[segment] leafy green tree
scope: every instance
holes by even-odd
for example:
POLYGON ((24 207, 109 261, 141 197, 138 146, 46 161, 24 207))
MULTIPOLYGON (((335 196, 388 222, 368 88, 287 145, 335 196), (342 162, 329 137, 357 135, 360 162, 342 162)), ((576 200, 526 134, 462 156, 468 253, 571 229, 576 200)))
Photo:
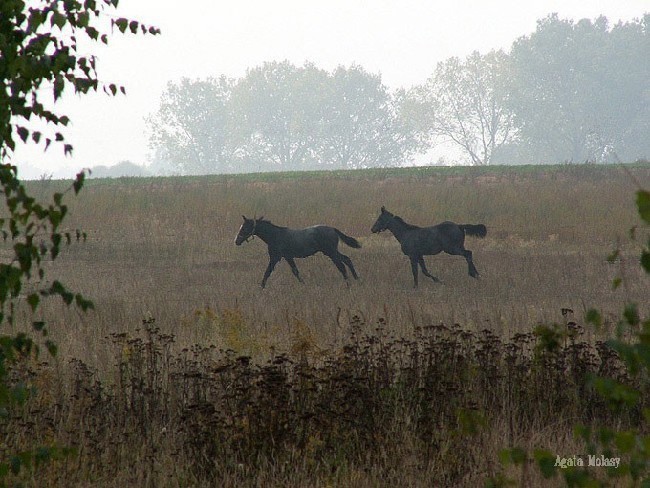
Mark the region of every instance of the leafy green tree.
POLYGON ((508 61, 509 80, 508 107, 515 113, 521 141, 518 147, 523 156, 540 162, 630 160, 646 157, 650 154, 650 143, 645 135, 650 132, 650 94, 647 81, 650 77, 650 65, 647 61, 650 51, 650 15, 646 15, 643 19, 610 27, 605 17, 600 17, 594 21, 584 19, 577 22, 559 19, 557 13, 539 21, 535 33, 519 39, 513 44, 508 61))
POLYGON ((158 111, 148 119, 151 134, 150 143, 159 160, 182 172, 215 172, 312 169, 317 167, 356 168, 399 164, 422 146, 422 139, 402 110, 404 94, 400 92, 391 93, 381 82, 380 76, 369 74, 359 66, 339 67, 331 74, 310 64, 299 67, 286 61, 268 63, 250 70, 239 80, 231 81, 224 78, 192 81, 184 80, 177 84, 169 84, 158 111))
POLYGON ((434 73, 424 85, 413 90, 409 95, 413 100, 411 107, 419 107, 414 117, 419 120, 419 125, 429 132, 434 141, 452 143, 463 151, 472 165, 489 165, 495 151, 505 144, 513 140, 516 133, 512 114, 505 105, 504 73, 503 68, 507 56, 501 51, 492 51, 484 56, 475 51, 463 61, 455 56, 437 64, 434 73))
POLYGON ((156 151, 156 159, 170 167, 174 167, 184 173, 200 174, 230 172, 234 170, 237 148, 235 143, 237 139, 233 133, 233 120, 230 102, 233 82, 225 77, 216 79, 194 80, 184 78, 178 83, 169 82, 160 102, 159 110, 147 119, 150 130, 150 147, 156 151))
POLYGON ((322 130, 320 134, 321 158, 323 164, 338 168, 358 168, 399 165, 421 146, 421 142, 413 126, 406 123, 400 111, 403 94, 399 92, 391 94, 386 86, 382 84, 380 76, 369 73, 359 66, 354 65, 349 68, 338 66, 328 79, 323 109, 322 130))
MULTIPOLYGON (((58 296, 68 305, 74 304, 84 310, 93 305, 85 297, 70 291, 57 280, 43 286, 45 274, 42 262, 45 257, 57 258, 62 244, 82 235, 78 231, 75 237, 61 228, 67 212, 63 193, 55 193, 50 204, 40 203, 28 193, 10 161, 17 144, 30 142, 43 145, 46 150, 52 143, 61 144, 65 155, 73 150, 61 131, 70 122, 68 117, 55 111, 54 105, 68 89, 80 94, 102 89, 112 96, 125 89, 114 84, 101 85, 97 77, 95 56, 88 54, 87 41, 108 44, 108 33, 112 28, 123 32, 159 33, 157 29, 145 26, 136 21, 110 15, 118 5, 118 0, 50 1, 2 0, 0 4, 0 191, 4 198, 3 217, 0 221, 0 234, 11 243, 12 257, 0 264, 0 327, 14 323, 14 302, 23 295, 34 312, 43 297, 58 296)), ((32 323, 32 334, 0 335, 0 422, 29 395, 26 386, 10 382, 9 372, 13 364, 22 358, 38 353, 40 341, 33 338, 40 336, 50 354, 56 354, 56 345, 47 338, 46 322, 39 320, 32 323)), ((10 471, 17 475, 23 467, 37 465, 57 453, 55 449, 36 448, 0 460, 0 485, 4 485, 10 471)), ((84 173, 79 173, 68 191, 79 192, 84 182, 84 173)))

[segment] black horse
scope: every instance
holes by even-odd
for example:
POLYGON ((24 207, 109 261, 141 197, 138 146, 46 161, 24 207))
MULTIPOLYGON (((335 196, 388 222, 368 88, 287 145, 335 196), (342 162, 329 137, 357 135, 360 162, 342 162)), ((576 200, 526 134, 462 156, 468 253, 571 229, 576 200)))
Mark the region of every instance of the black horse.
POLYGON ((239 245, 256 235, 268 245, 269 263, 261 283, 263 289, 269 277, 277 263, 283 258, 288 262, 293 273, 299 281, 303 282, 293 258, 303 258, 321 252, 331 259, 346 280, 348 279, 345 265, 349 268, 354 278, 359 279, 356 271, 350 258, 338 251, 339 238, 347 245, 354 248, 361 248, 360 243, 355 239, 346 235, 335 228, 322 225, 318 225, 302 229, 294 229, 278 226, 263 218, 258 218, 249 219, 243 216, 244 221, 240 228, 235 240, 235 244, 239 245))
POLYGON ((472 261, 472 252, 464 248, 465 235, 485 237, 487 230, 484 224, 473 225, 469 224, 459 225, 453 222, 447 221, 437 225, 423 228, 407 223, 400 217, 389 212, 382 206, 380 215, 371 230, 374 234, 389 229, 400 243, 403 253, 410 258, 414 282, 414 287, 418 287, 418 263, 425 276, 430 277, 435 283, 440 281, 428 272, 424 260, 423 255, 435 255, 443 251, 452 255, 462 255, 467 261, 469 275, 476 278, 479 274, 472 261))

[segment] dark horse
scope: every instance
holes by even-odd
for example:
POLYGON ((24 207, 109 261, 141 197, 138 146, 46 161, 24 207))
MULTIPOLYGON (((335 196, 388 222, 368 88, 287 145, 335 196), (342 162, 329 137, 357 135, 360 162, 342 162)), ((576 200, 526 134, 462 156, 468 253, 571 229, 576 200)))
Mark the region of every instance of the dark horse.
POLYGON ((263 289, 269 277, 277 263, 283 258, 288 262, 293 273, 299 281, 303 282, 293 258, 304 258, 321 251, 332 260, 345 279, 347 280, 346 264, 350 270, 354 278, 358 278, 351 259, 338 251, 339 238, 350 247, 357 248, 361 247, 358 241, 335 228, 322 225, 318 225, 302 229, 294 229, 278 226, 263 218, 255 219, 249 219, 243 216, 244 221, 235 239, 235 244, 239 245, 256 235, 268 245, 269 263, 261 283, 263 289))
POLYGON ((423 255, 435 255, 443 251, 451 255, 459 255, 464 256, 468 264, 469 275, 476 278, 479 274, 472 261, 472 252, 464 248, 465 235, 485 237, 487 230, 484 224, 473 225, 469 224, 459 225, 453 222, 447 221, 437 225, 423 228, 407 223, 400 217, 389 212, 382 206, 380 215, 371 230, 374 234, 389 229, 400 243, 403 253, 410 258, 414 282, 414 287, 418 287, 418 263, 425 276, 429 277, 435 282, 440 281, 428 272, 424 260, 423 255))

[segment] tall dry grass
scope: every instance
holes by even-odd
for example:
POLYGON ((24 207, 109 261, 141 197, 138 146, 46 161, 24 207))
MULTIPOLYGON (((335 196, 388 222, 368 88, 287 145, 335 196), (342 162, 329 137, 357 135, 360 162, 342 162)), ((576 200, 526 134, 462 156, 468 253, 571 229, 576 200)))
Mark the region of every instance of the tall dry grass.
MULTIPOLYGON (((534 447, 551 443, 554 448, 580 453, 583 447, 568 436, 574 423, 604 423, 624 428, 639 425, 646 400, 637 407, 614 415, 599 396, 587 386, 587 376, 594 372, 634 385, 611 350, 601 343, 593 347, 574 334, 560 347, 550 351, 541 347, 539 336, 523 332, 504 342, 488 330, 474 333, 458 327, 430 326, 417 329, 412 340, 394 336, 385 320, 377 322, 369 335, 361 332, 367 324, 355 316, 346 329, 345 346, 336 352, 322 353, 305 329, 294 336, 290 353, 271 353, 266 361, 254 361, 247 355, 200 344, 173 353, 173 336, 161 333, 153 320, 143 322, 138 331, 111 335, 108 346, 114 375, 103 378, 78 359, 58 368, 25 362, 15 371, 16 379, 38 384, 38 392, 3 433, 16 450, 41 442, 75 446, 77 450, 46 465, 32 481, 35 486, 266 486, 475 486, 500 471, 497 460, 500 446, 522 445, 534 447)), ((538 473, 521 474, 524 486, 548 486, 538 473)), ((243 328, 248 327, 239 317, 230 317, 243 328)))
MULTIPOLYGON (((562 167, 528 172, 446 175, 444 171, 414 176, 380 176, 361 172, 346 176, 295 176, 227 177, 93 181, 71 205, 68 225, 88 232, 88 242, 70 247, 51 267, 50 273, 96 300, 97 312, 81 317, 51 303, 43 314, 61 325, 53 328, 65 353, 90 361, 89 354, 101 354, 101 339, 113 331, 127 330, 152 315, 163 330, 175 334, 183 345, 220 339, 195 320, 196 310, 239 309, 247 321, 258 325, 260 334, 282 338, 294 320, 301 320, 313 327, 323 348, 338 344, 340 325, 357 313, 373 324, 380 316, 405 333, 417 325, 459 323, 471 329, 490 328, 505 335, 529 329, 535 323, 559 321, 561 308, 572 308, 579 318, 586 308, 596 306, 616 316, 624 299, 645 302, 648 288, 634 262, 636 250, 627 237, 628 229, 638 223, 632 197, 635 182, 620 169, 562 167), (258 287, 268 260, 265 245, 258 239, 237 248, 233 242, 243 214, 264 216, 281 225, 301 227, 324 222, 360 239, 363 249, 340 248, 352 258, 362 278, 347 289, 334 265, 321 255, 297 261, 306 285, 299 285, 284 262, 279 264, 264 291, 258 287), (467 238, 482 279, 468 278, 464 260, 456 256, 441 255, 427 258, 430 270, 442 280, 441 286, 426 281, 414 292, 408 262, 391 234, 372 235, 369 230, 382 205, 415 224, 426 225, 449 219, 461 223, 485 223, 489 229, 487 239, 467 238), (623 247, 623 260, 611 265, 605 258, 617 244, 623 247), (611 279, 622 271, 628 278, 626 286, 612 292, 611 279)), ((642 183, 650 180, 649 168, 636 168, 633 176, 642 183)))
MULTIPOLYGON (((90 485, 211 486, 217 478, 227 485, 281 485, 285 486, 474 485, 494 473, 498 449, 515 443, 581 452, 568 427, 575 422, 613 421, 586 388, 585 373, 615 363, 598 341, 614 326, 625 301, 637 301, 647 315, 650 286, 635 263, 637 250, 627 237, 629 227, 638 224, 632 196, 636 180, 649 187, 650 167, 631 169, 633 177, 617 168, 561 167, 495 171, 441 170, 331 174, 91 181, 71 206, 67 225, 87 231, 87 243, 73 245, 48 267, 47 273, 95 300, 96 310, 82 316, 56 302, 45 302, 37 318, 45 317, 61 353, 46 366, 27 362, 20 374, 42 387, 24 412, 16 412, 8 446, 22 446, 30 439, 78 446, 77 453, 51 465, 44 476, 53 485, 90 485), (258 239, 236 248, 233 241, 243 215, 262 215, 281 225, 300 227, 323 222, 360 239, 363 249, 340 248, 353 259, 361 279, 346 286, 332 263, 321 255, 297 262, 306 284, 297 283, 285 262, 279 264, 264 291, 258 286, 267 263, 266 246, 258 239), (482 279, 469 278, 463 258, 443 255, 427 258, 429 268, 443 283, 424 282, 414 291, 409 266, 392 235, 370 235, 381 204, 413 224, 428 225, 449 219, 461 223, 483 223, 489 228, 486 239, 466 239, 482 279), (579 341, 566 340, 556 357, 535 358, 533 327, 541 322, 579 328, 579 341), (593 306, 602 310, 608 320, 603 332, 584 327, 582 313, 593 306), (615 264, 604 259, 616 245, 623 250, 615 264), (622 273, 625 285, 613 291, 611 280, 622 273)), ((55 190, 58 182, 40 182, 33 190, 42 194, 55 190)), ((617 421, 635 424, 635 411, 617 421)), ((24 324, 34 318, 19 304, 24 324)), ((532 474, 525 484, 542 485, 532 474)))

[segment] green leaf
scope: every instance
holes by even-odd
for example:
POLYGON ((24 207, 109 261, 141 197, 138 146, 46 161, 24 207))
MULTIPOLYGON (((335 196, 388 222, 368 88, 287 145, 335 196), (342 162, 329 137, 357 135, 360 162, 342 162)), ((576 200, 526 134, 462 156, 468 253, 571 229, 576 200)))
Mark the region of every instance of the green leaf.
POLYGON ((618 449, 623 453, 627 453, 631 452, 635 445, 637 440, 636 435, 632 432, 620 432, 615 435, 615 442, 618 449))
POLYGON ((631 407, 637 404, 639 397, 639 392, 634 389, 609 378, 595 378, 593 382, 594 387, 599 394, 607 401, 611 408, 618 409, 624 405, 631 407))
POLYGON ((128 19, 124 18, 119 18, 115 20, 114 19, 113 23, 116 27, 117 26, 120 31, 120 32, 124 33, 126 30, 128 26, 128 19))
POLYGON ((28 20, 28 32, 34 33, 45 21, 45 16, 42 11, 37 9, 33 9, 30 13, 28 20))
POLYGON ((62 283, 57 280, 55 280, 52 284, 48 292, 51 295, 59 295, 65 301, 66 305, 70 305, 74 299, 74 294, 67 290, 62 283))
POLYGON ((638 311, 636 304, 628 304, 625 308, 623 314, 628 324, 632 326, 636 326, 640 323, 640 319, 638 311))
POLYGON ((29 130, 24 127, 18 126, 17 128, 16 126, 16 131, 21 139, 24 143, 26 142, 29 136, 29 130))
POLYGON ((36 321, 32 323, 32 328, 38 332, 43 332, 45 329, 46 323, 43 321, 36 321))
MULTIPOLYGON (((51 256, 53 260, 58 256, 60 249, 60 245, 62 237, 61 234, 57 233, 52 233, 51 238, 52 246, 50 250, 51 256)), ((54 222, 53 225, 55 225, 54 222)))
POLYGON ((641 255, 640 262, 644 270, 648 273, 650 273, 650 253, 648 250, 644 250, 641 255))
POLYGON ((602 324, 602 318, 599 312, 595 309, 589 309, 586 314, 585 317, 585 321, 590 324, 595 325, 593 326, 600 327, 602 324))
POLYGON ((544 450, 534 450, 534 457, 539 467, 542 474, 545 478, 549 478, 556 475, 556 468, 555 464, 556 460, 556 456, 549 452, 544 450))
POLYGON ((45 345, 49 353, 52 357, 56 357, 58 350, 58 346, 53 342, 49 340, 45 342, 45 345))
POLYGON ((537 339, 536 349, 549 352, 553 352, 559 349, 561 345, 563 337, 563 332, 555 323, 551 326, 540 324, 535 327, 533 332, 537 339))
POLYGON ((636 201, 639 214, 644 221, 648 224, 650 224, 650 192, 645 190, 638 190, 637 193, 637 197, 636 201))
POLYGON ((76 177, 73 183, 73 189, 75 194, 78 194, 81 189, 83 186, 85 179, 85 175, 86 177, 84 170, 76 175, 76 177))
POLYGON ((94 303, 91 301, 84 298, 81 294, 77 294, 75 297, 75 302, 78 307, 82 309, 81 310, 85 312, 89 309, 94 309, 94 303))
POLYGON ((527 458, 527 454, 526 451, 518 447, 513 447, 515 448, 501 450, 499 453, 499 458, 502 464, 507 465, 511 464, 518 465, 525 463, 527 458))
POLYGON ((10 460, 10 467, 11 471, 14 475, 18 475, 20 471, 22 464, 21 459, 17 456, 12 456, 10 460))
POLYGON ((27 301, 33 311, 35 311, 39 305, 40 299, 39 295, 37 293, 33 293, 28 296, 27 301))
POLYGON ((86 34, 92 39, 96 41, 99 37, 100 34, 98 30, 95 28, 91 26, 89 26, 84 30, 86 30, 86 34))
POLYGON ((604 446, 609 446, 615 438, 615 433, 612 429, 606 428, 601 428, 597 431, 599 442, 604 446))
POLYGON ((631 345, 624 341, 611 339, 605 343, 618 353, 620 357, 625 363, 629 372, 633 374, 637 374, 639 370, 639 356, 635 345, 631 345))
POLYGON ((89 24, 90 15, 88 11, 82 11, 78 14, 77 21, 77 25, 81 27, 87 27, 89 24))
POLYGON ((587 442, 590 440, 591 436, 591 428, 587 426, 581 425, 577 425, 575 426, 574 427, 574 436, 581 438, 583 441, 587 442))

